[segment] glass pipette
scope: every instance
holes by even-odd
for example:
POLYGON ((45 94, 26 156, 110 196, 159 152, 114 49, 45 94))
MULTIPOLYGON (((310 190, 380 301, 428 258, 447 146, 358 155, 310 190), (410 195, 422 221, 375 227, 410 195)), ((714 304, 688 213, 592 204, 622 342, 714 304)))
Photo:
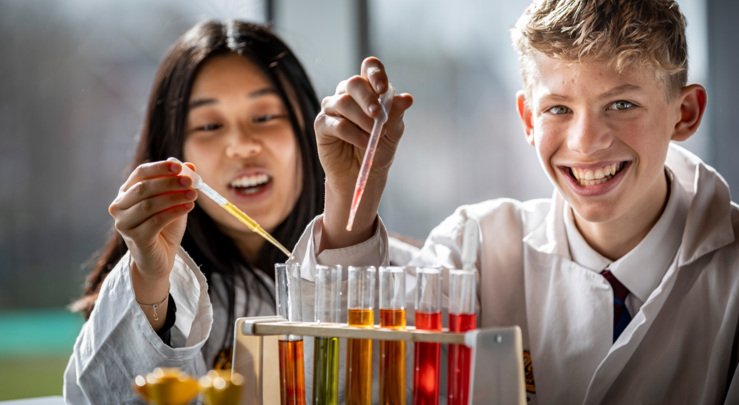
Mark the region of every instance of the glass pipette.
POLYGON ((252 231, 268 241, 287 255, 289 259, 293 258, 291 252, 265 230, 254 220, 236 206, 205 183, 199 175, 174 157, 169 157, 167 161, 179 163, 182 168, 181 174, 190 177, 193 183, 193 186, 204 194, 245 225, 252 231))
POLYGON ((394 90, 392 85, 388 84, 388 90, 379 97, 380 111, 379 116, 375 118, 361 166, 358 174, 346 229, 347 231, 351 231, 359 203, 363 194, 382 130, 384 125, 388 118, 390 111, 394 94, 394 90))

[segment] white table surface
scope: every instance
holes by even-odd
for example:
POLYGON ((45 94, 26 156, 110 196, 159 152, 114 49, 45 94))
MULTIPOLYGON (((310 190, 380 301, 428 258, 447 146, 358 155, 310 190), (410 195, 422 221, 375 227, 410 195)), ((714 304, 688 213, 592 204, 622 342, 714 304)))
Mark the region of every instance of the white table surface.
POLYGON ((49 396, 47 397, 41 397, 24 399, 20 399, 4 401, 0 401, 0 404, 5 405, 66 405, 62 396, 49 396))

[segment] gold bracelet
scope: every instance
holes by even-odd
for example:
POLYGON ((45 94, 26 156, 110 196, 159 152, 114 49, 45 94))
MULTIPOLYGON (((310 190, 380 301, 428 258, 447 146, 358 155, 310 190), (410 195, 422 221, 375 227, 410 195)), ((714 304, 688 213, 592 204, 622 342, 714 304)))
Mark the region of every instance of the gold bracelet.
POLYGON ((167 294, 167 295, 161 302, 152 304, 147 304, 141 303, 137 301, 137 303, 141 306, 147 306, 152 307, 153 311, 153 318, 155 321, 159 321, 158 312, 157 313, 158 308, 162 305, 168 300, 169 296, 169 294, 167 294))

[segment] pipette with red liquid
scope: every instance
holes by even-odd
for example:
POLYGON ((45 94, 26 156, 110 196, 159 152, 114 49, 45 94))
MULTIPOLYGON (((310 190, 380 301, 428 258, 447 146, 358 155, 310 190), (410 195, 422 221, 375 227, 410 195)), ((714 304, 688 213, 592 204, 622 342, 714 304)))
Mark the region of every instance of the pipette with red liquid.
POLYGON ((363 159, 357 178, 348 220, 346 230, 351 231, 357 210, 363 194, 367 180, 373 161, 383 127, 389 116, 393 98, 395 93, 392 85, 388 84, 388 90, 379 97, 380 111, 379 116, 375 118, 363 159))

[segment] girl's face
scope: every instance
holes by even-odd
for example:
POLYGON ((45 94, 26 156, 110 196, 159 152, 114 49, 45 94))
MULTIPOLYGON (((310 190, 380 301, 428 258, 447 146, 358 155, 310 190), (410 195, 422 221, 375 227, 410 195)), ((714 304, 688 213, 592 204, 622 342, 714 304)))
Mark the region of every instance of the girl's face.
MULTIPOLYGON (((204 181, 255 220, 268 232, 272 232, 291 212, 302 190, 301 156, 286 108, 269 79, 262 73, 256 65, 243 57, 233 54, 215 57, 204 64, 194 81, 189 103, 184 150, 184 159, 195 164, 204 181)), ((263 244, 263 240, 209 199, 201 195, 197 202, 226 234, 234 239, 241 250, 247 254, 256 254, 263 244)))

